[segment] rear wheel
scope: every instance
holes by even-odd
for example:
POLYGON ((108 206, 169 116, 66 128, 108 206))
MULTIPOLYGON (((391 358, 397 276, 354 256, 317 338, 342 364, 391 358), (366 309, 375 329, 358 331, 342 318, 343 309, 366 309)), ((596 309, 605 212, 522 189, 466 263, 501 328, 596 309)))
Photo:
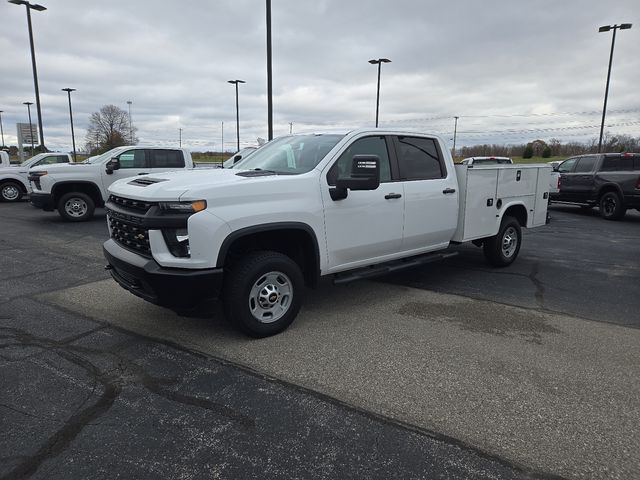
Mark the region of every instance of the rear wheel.
POLYGON ((231 323, 249 336, 260 338, 276 334, 286 329, 293 321, 299 312, 304 281, 302 273, 298 265, 288 257, 277 252, 266 251, 248 253, 229 270, 224 286, 223 299, 225 314, 231 323))
POLYGON ((513 217, 506 216, 503 219, 499 230, 496 236, 485 239, 483 247, 486 260, 493 266, 500 267, 504 267, 510 265, 518 256, 521 244, 521 228, 519 222, 513 217))
POLYGON ((7 202, 15 202, 21 199, 23 193, 22 189, 18 183, 9 181, 10 182, 4 182, 0 187, 0 200, 7 202))
POLYGON ((59 201, 57 207, 59 213, 62 218, 68 221, 75 222, 80 222, 89 220, 93 215, 95 208, 95 204, 89 195, 79 192, 71 192, 62 196, 59 201))
POLYGON ((625 215, 626 211, 622 203, 622 201, 618 193, 610 191, 603 194, 600 200, 600 213, 603 218, 609 220, 619 220, 625 215))

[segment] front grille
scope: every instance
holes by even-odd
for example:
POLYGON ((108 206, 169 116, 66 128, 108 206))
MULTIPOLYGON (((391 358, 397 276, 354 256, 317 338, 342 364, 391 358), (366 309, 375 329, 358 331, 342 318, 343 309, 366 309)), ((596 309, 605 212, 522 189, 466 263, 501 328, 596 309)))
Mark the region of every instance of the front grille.
POLYGON ((108 212, 109 223, 111 228, 111 235, 114 240, 125 247, 147 256, 151 256, 149 237, 149 232, 147 228, 125 221, 115 218, 108 212))
POLYGON ((129 210, 133 210, 137 212, 146 213, 156 203, 147 202, 136 200, 126 198, 113 195, 110 195, 109 201, 114 203, 114 204, 129 210))

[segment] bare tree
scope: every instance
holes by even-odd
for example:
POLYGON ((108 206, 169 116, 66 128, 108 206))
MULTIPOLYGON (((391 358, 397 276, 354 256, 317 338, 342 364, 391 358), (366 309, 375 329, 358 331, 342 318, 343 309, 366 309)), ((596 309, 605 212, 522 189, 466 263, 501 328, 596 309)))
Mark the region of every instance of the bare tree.
POLYGON ((127 112, 114 105, 105 105, 97 112, 92 113, 89 120, 89 126, 87 130, 86 141, 87 149, 93 153, 101 153, 119 146, 136 144, 138 140, 135 135, 137 128, 129 123, 129 117, 127 112))

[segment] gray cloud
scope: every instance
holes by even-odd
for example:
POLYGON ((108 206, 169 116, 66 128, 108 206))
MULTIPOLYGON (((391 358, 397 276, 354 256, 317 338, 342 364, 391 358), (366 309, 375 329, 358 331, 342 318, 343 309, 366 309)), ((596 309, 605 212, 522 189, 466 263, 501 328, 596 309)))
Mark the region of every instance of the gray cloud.
MULTIPOLYGON (((288 133, 291 121, 295 132, 373 126, 375 111, 376 67, 366 63, 370 58, 389 57, 393 63, 383 65, 380 114, 381 124, 435 132, 451 138, 454 114, 460 116, 458 145, 481 143, 516 143, 539 138, 582 140, 597 137, 611 35, 596 32, 601 24, 632 22, 635 28, 618 33, 607 121, 610 131, 640 135, 640 102, 638 96, 640 24, 636 0, 605 2, 589 0, 511 2, 498 0, 445 2, 400 0, 358 2, 273 0, 274 119, 276 135, 288 133)), ((133 100, 132 113, 142 143, 178 144, 178 128, 183 128, 183 144, 195 149, 220 148, 221 125, 224 121, 225 147, 231 151, 235 143, 235 89, 225 81, 239 77, 248 83, 240 86, 241 143, 248 144, 267 135, 266 115, 265 2, 256 0, 159 2, 122 0, 103 2, 41 0, 49 10, 32 14, 33 18, 45 135, 49 148, 67 149, 71 146, 66 94, 59 89, 69 86, 78 89, 72 96, 77 137, 83 139, 89 115, 107 103, 127 109, 126 100, 133 100)), ((7 143, 15 143, 15 123, 27 121, 23 102, 34 98, 24 7, 0 3, 3 26, 0 34, 3 68, 0 77, 0 104, 7 143)))

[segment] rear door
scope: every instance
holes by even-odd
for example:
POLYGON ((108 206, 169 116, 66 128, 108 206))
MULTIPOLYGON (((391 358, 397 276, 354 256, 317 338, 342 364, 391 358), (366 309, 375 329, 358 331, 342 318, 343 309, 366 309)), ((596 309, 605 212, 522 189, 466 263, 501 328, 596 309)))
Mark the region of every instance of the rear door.
POLYGON ((448 171, 438 143, 435 139, 416 136, 392 136, 398 163, 400 179, 404 187, 405 208, 404 217, 404 232, 402 246, 402 251, 428 251, 448 246, 457 226, 458 208, 458 187, 454 169, 448 171))
POLYGON ((151 149, 149 152, 149 169, 148 173, 155 173, 174 170, 184 169, 185 162, 182 150, 168 149, 151 149))

